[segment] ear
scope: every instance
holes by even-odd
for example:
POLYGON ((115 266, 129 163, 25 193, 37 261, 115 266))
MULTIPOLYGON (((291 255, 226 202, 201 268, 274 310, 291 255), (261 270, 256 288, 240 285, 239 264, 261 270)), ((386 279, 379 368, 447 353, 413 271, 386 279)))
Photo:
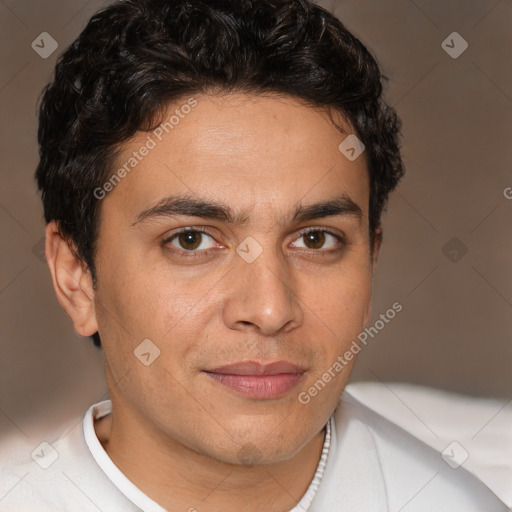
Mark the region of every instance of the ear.
MULTIPOLYGON (((374 233, 373 249, 370 255, 371 259, 371 274, 372 278, 377 265, 379 254, 382 243, 383 237, 383 233, 382 228, 377 228, 374 233)), ((368 304, 367 308, 364 313, 363 326, 366 327, 370 320, 372 312, 371 309, 371 299, 368 304)))
POLYGON ((375 230, 374 235, 374 241, 373 250, 371 256, 371 271, 373 275, 377 266, 378 259, 383 238, 383 231, 380 227, 375 230))
POLYGON ((83 336, 92 336, 98 329, 95 312, 92 277, 88 268, 75 255, 67 241, 60 235, 57 223, 53 221, 46 226, 46 236, 45 253, 58 301, 71 319, 77 333, 83 336))

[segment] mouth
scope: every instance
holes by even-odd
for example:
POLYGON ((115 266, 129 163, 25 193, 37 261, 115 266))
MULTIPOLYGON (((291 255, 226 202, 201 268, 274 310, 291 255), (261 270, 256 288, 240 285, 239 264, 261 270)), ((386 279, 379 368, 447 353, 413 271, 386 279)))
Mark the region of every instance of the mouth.
POLYGON ((227 365, 204 371, 207 376, 214 381, 226 387, 236 393, 250 398, 264 400, 272 399, 281 397, 294 388, 299 382, 306 371, 304 368, 286 361, 278 361, 267 364, 263 364, 253 361, 247 361, 227 365))

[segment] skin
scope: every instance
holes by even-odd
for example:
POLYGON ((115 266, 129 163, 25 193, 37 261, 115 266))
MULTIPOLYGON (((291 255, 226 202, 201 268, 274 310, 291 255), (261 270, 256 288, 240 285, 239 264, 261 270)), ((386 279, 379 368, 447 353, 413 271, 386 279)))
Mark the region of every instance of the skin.
MULTIPOLYGON (((309 389, 349 346, 369 322, 372 277, 380 244, 380 232, 371 254, 368 229, 369 182, 365 154, 350 162, 337 148, 351 130, 339 115, 334 119, 345 126, 345 134, 335 127, 328 111, 313 108, 289 97, 234 94, 194 96, 199 104, 102 200, 96 260, 97 286, 93 288, 90 273, 75 256, 53 222, 47 228, 47 255, 58 299, 72 320, 78 333, 87 336, 99 331, 104 348, 106 376, 114 413, 95 423, 98 437, 114 462, 140 489, 168 510, 224 511, 252 510, 287 511, 300 500, 315 473, 324 440, 324 428, 349 378, 355 359, 306 405, 299 402, 298 394, 309 389), (306 369, 297 386, 274 399, 253 399, 240 394, 211 379, 203 370, 241 361, 257 361, 263 364, 283 359, 306 369), (167 197, 181 195, 224 204, 246 220, 241 224, 194 216, 152 216, 137 222, 138 215, 167 197), (297 206, 324 202, 345 194, 361 209, 361 217, 348 213, 297 222, 290 220, 297 206), (180 246, 180 238, 171 238, 179 228, 205 229, 198 258, 184 256, 194 251, 180 246), (146 367, 133 353, 144 339, 149 339, 160 349, 160 356, 146 367), (264 250, 252 264, 241 258, 235 249, 250 235, 264 250), (302 231, 307 227, 317 231, 312 244, 302 231), (325 230, 345 238, 341 243, 325 230)), ((122 165, 147 139, 147 133, 140 133, 123 145, 117 164, 122 165)))

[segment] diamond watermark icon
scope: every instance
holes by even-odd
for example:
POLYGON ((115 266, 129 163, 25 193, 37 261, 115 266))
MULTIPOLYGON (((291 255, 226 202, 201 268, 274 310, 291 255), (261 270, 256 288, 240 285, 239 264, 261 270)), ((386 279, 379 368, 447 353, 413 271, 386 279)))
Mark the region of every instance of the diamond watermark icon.
POLYGON ((456 59, 465 52, 469 45, 467 41, 457 32, 452 32, 441 44, 441 46, 446 53, 453 59, 456 59))
POLYGON ((261 246, 252 236, 247 237, 237 246, 236 251, 238 255, 248 263, 252 263, 262 254, 263 250, 261 246))
POLYGON ((249 442, 243 445, 237 453, 237 458, 242 464, 253 465, 257 464, 262 458, 262 454, 258 447, 253 444, 249 442))
POLYGON ((469 454, 465 448, 457 442, 453 440, 442 452, 441 457, 452 469, 456 469, 462 465, 466 461, 469 456, 469 454))
POLYGON ((145 339, 136 347, 134 351, 134 355, 146 366, 150 365, 159 357, 161 352, 159 348, 149 339, 145 339))
POLYGON ((457 263, 459 261, 468 253, 468 249, 466 245, 457 237, 453 237, 442 247, 442 251, 447 258, 453 263, 457 263))
POLYGON ((32 248, 32 252, 36 258, 40 260, 41 262, 46 263, 45 248, 45 244, 46 240, 43 236, 32 248))
POLYGON ((48 32, 43 32, 37 36, 31 44, 32 49, 38 53, 41 58, 45 59, 49 57, 58 47, 58 43, 48 32))
POLYGON ((44 441, 37 446, 31 453, 32 458, 42 469, 46 469, 50 467, 57 459, 59 455, 56 449, 48 442, 44 441))
POLYGON ((350 133, 338 147, 339 150, 348 160, 353 161, 357 159, 365 150, 365 146, 362 141, 359 140, 356 135, 350 133))

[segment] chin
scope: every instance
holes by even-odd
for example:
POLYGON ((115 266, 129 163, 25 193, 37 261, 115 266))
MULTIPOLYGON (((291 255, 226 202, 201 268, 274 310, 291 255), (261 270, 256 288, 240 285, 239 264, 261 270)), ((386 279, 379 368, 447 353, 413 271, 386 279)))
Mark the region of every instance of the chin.
POLYGON ((301 445, 287 447, 279 446, 274 446, 275 442, 273 441, 269 444, 267 439, 267 443, 254 443, 249 441, 236 447, 231 451, 218 454, 217 458, 223 462, 239 466, 246 466, 269 465, 283 462, 289 459, 299 451, 301 445))

